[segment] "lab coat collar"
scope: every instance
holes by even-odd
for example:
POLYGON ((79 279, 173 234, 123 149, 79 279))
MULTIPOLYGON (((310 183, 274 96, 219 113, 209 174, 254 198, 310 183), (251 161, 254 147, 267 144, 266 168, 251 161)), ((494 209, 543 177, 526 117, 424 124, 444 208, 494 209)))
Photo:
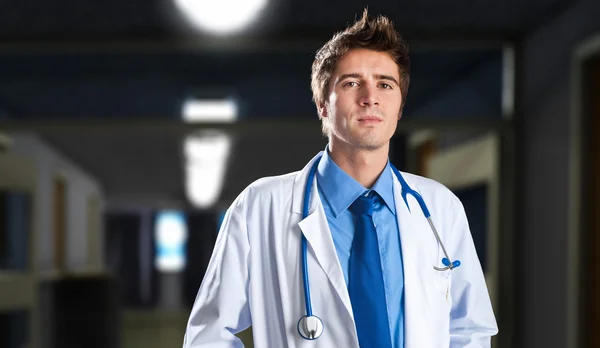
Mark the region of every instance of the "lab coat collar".
MULTIPOLYGON (((295 213, 302 214, 303 202, 305 187, 309 172, 312 167, 314 163, 324 152, 321 151, 311 159, 303 169, 299 172, 294 181, 292 200, 292 211, 295 213)), ((309 216, 315 209, 319 198, 318 194, 311 194, 311 200, 309 203, 309 216)))

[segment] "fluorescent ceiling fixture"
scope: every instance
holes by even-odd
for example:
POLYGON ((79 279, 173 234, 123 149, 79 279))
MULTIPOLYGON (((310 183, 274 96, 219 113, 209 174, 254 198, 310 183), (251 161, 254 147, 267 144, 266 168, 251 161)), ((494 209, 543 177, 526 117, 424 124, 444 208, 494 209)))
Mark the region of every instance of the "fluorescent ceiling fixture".
POLYGON ((267 5, 267 0, 174 0, 176 6, 195 28, 219 35, 226 35, 241 31, 249 26, 257 18, 260 13, 267 5))
POLYGON ((221 191, 226 171, 227 162, 229 155, 231 144, 231 138, 226 134, 215 132, 191 136, 187 138, 184 145, 185 165, 185 184, 187 197, 193 205, 199 208, 207 208, 212 206, 218 198, 221 191))
POLYGON ((227 99, 222 100, 189 100, 184 103, 183 108, 183 119, 187 122, 234 122, 238 114, 237 104, 233 100, 227 99))
POLYGON ((157 216, 155 228, 156 248, 156 252, 155 265, 158 270, 162 272, 179 272, 185 267, 186 261, 186 254, 185 250, 188 234, 187 225, 183 213, 175 211, 160 212, 157 216))

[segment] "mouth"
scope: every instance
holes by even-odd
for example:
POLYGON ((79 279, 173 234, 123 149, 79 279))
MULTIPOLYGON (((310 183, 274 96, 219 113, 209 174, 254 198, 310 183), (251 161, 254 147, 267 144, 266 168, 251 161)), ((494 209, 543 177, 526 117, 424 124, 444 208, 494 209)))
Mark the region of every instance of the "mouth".
POLYGON ((382 120, 380 117, 374 116, 362 116, 357 119, 358 122, 364 124, 373 124, 382 122, 382 120))

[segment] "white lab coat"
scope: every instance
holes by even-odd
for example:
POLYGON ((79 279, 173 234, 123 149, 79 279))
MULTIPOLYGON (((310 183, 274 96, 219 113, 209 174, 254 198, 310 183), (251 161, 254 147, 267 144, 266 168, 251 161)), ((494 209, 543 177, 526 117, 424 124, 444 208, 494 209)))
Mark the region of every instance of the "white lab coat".
MULTIPOLYGON (((359 348, 350 299, 315 181, 313 185, 308 218, 302 219, 303 196, 308 173, 316 157, 301 171, 281 176, 260 179, 252 184, 239 195, 226 214, 207 270, 191 312, 184 339, 183 348, 210 347, 243 347, 234 334, 252 325, 254 343, 256 348, 311 347, 359 348), (323 319, 324 329, 322 337, 312 341, 302 339, 297 330, 298 320, 306 314, 301 267, 301 234, 308 240, 308 264, 313 314, 323 319)), ((443 254, 416 200, 409 196, 410 211, 401 196, 401 185, 394 175, 394 191, 402 249, 405 283, 405 348, 476 347, 490 347, 490 337, 498 332, 488 293, 461 202, 446 188, 435 181, 406 173, 402 173, 409 186, 419 192, 426 202, 443 241, 451 258, 461 260, 461 266, 451 271, 441 272, 433 270, 433 265, 440 265, 443 254)))

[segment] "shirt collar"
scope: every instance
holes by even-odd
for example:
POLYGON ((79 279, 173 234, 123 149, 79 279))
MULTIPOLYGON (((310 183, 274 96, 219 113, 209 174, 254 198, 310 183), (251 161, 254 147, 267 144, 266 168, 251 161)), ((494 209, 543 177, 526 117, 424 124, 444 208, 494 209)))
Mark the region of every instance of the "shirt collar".
POLYGON ((377 180, 372 189, 374 191, 381 197, 387 206, 394 215, 396 214, 395 207, 395 203, 393 191, 393 176, 389 159, 383 171, 377 180))
MULTIPOLYGON (((336 218, 350 206, 357 198, 368 190, 345 172, 332 160, 329 154, 327 145, 317 169, 317 182, 332 210, 336 218)), ((385 169, 379 177, 371 190, 377 192, 394 215, 395 215, 395 208, 393 190, 393 179, 390 164, 388 159, 385 169)))

